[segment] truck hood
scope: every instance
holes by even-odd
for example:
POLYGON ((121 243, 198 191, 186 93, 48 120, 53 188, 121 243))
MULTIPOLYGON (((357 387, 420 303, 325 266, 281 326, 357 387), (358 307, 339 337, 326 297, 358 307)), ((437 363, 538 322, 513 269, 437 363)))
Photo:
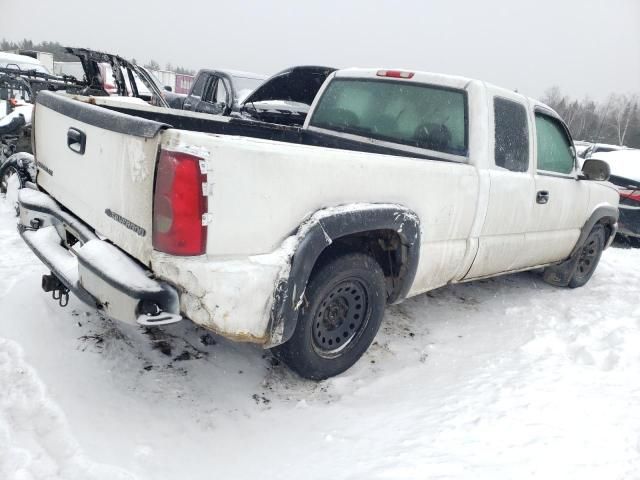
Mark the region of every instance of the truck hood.
POLYGON ((267 80, 244 100, 242 104, 275 100, 293 102, 311 105, 317 93, 324 82, 329 75, 336 70, 335 68, 318 66, 300 66, 287 69, 276 74, 267 80))

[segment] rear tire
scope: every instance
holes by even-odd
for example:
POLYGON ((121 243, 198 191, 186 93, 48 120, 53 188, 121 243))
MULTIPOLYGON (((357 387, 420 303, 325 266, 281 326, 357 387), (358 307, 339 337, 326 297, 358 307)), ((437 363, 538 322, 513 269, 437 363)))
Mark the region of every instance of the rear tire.
POLYGON ((284 344, 274 348, 274 353, 290 368, 303 377, 315 380, 320 380, 342 373, 356 363, 371 344, 378 330, 382 320, 386 303, 386 291, 384 274, 379 264, 370 256, 358 253, 350 253, 335 258, 318 268, 312 275, 305 292, 306 303, 300 312, 296 328, 291 339, 284 344))
POLYGON ((598 224, 593 229, 587 237, 583 245, 578 253, 577 265, 568 285, 571 288, 577 288, 583 286, 589 281, 595 270, 599 262, 606 240, 606 233, 604 225, 598 224))

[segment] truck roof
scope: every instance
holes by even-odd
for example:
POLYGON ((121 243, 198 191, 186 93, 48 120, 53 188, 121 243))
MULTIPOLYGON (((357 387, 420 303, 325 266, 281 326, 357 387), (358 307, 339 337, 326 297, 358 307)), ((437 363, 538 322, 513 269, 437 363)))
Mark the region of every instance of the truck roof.
POLYGON ((264 80, 268 78, 266 75, 252 72, 241 71, 230 69, 221 68, 223 69, 203 69, 199 70, 198 74, 202 73, 221 74, 225 74, 229 76, 250 78, 264 80))
MULTIPOLYGON (((422 83, 428 83, 462 89, 466 88, 469 84, 474 83, 482 84, 490 88, 495 91, 500 91, 514 93, 512 90, 483 81, 462 76, 430 72, 419 71, 403 68, 347 68, 336 71, 335 77, 356 78, 381 78, 378 72, 408 72, 412 74, 411 81, 422 83)), ((524 99, 528 100, 532 105, 540 106, 558 115, 552 108, 536 99, 521 94, 516 91, 514 92, 524 99)))

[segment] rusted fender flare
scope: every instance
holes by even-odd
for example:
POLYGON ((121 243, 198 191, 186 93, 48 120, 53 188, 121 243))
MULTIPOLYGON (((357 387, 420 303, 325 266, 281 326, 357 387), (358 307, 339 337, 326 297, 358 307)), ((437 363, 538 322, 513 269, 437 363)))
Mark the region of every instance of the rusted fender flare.
POLYGON ((297 322, 300 304, 312 270, 319 256, 335 240, 348 235, 377 230, 392 230, 397 232, 406 251, 404 262, 405 269, 399 286, 388 299, 389 304, 405 299, 413 283, 417 269, 420 251, 420 223, 417 214, 404 206, 392 204, 355 204, 323 209, 316 212, 300 225, 297 231, 295 248, 290 258, 290 271, 276 283, 270 315, 268 348, 286 342, 293 335, 297 322))

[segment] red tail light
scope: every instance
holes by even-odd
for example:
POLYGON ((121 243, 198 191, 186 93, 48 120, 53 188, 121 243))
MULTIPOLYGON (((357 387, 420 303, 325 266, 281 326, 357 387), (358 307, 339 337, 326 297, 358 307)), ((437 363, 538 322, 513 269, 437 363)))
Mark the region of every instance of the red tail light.
POLYGON ((207 209, 207 196, 204 195, 203 186, 207 181, 206 175, 201 172, 200 163, 202 159, 188 154, 163 150, 160 154, 156 177, 153 212, 153 245, 156 250, 175 255, 187 256, 204 254, 206 250, 207 229, 204 220, 207 209))
POLYGON ((377 70, 377 76, 395 78, 411 79, 414 75, 414 72, 403 71, 395 70, 377 70))
POLYGON ((640 202, 640 190, 634 190, 620 189, 619 191, 620 197, 635 201, 640 202))

